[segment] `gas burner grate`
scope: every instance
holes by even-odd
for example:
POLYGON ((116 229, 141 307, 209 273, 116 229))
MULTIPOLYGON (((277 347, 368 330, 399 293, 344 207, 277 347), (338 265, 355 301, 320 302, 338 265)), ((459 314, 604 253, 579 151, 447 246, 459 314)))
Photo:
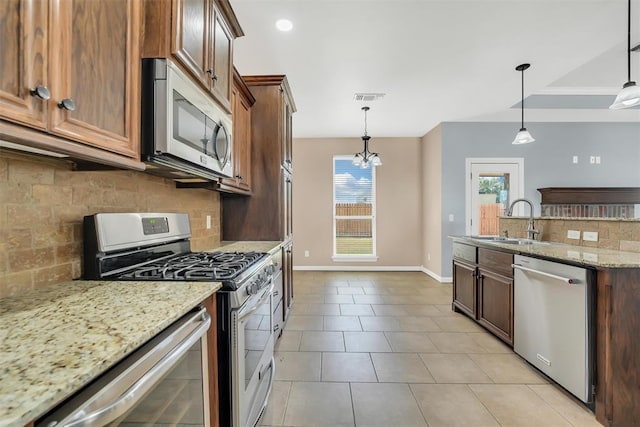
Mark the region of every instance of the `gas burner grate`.
POLYGON ((252 265, 264 258, 266 254, 255 252, 242 253, 238 252, 194 252, 177 256, 162 262, 153 263, 140 267, 121 276, 120 279, 131 280, 164 280, 187 281, 221 280, 233 280, 252 265))

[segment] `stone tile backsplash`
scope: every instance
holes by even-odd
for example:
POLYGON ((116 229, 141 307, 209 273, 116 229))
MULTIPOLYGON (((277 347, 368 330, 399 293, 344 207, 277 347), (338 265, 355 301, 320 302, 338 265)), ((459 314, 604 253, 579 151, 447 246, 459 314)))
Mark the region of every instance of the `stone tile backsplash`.
MULTIPOLYGON (((537 239, 548 241, 561 242, 574 245, 612 249, 640 253, 640 220, 626 219, 559 218, 546 218, 542 217, 534 220, 534 227, 542 232, 537 239), (582 238, 585 232, 598 232, 598 241, 587 241, 582 238), (568 239, 567 234, 569 230, 579 231, 581 239, 568 239)), ((516 237, 523 238, 527 237, 526 231, 528 223, 528 218, 499 217, 499 229, 502 236, 506 230, 510 237, 516 237)))
POLYGON ((82 253, 82 216, 100 212, 184 212, 190 215, 192 234, 192 250, 203 250, 219 246, 220 238, 220 193, 199 189, 177 189, 172 181, 139 172, 127 171, 72 171, 69 162, 0 150, 0 297, 12 295, 49 284, 81 277, 82 253), (206 215, 211 215, 212 229, 206 229, 206 215))
POLYGON ((583 218, 633 218, 640 215, 640 212, 636 212, 636 206, 625 204, 621 205, 611 204, 580 205, 570 204, 541 204, 541 217, 548 217, 583 218))

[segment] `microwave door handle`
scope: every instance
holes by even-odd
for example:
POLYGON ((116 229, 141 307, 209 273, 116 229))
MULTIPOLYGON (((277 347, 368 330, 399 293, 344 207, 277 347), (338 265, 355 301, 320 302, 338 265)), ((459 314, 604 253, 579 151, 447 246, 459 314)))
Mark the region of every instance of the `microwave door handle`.
MULTIPOLYGON (((116 399, 103 405, 98 409, 86 415, 86 406, 82 406, 56 425, 67 427, 83 427, 106 424, 114 421, 136 405, 145 394, 153 388, 186 352, 204 335, 211 325, 211 318, 204 308, 186 322, 200 321, 200 324, 175 346, 156 364, 150 369, 137 381, 116 399)), ((104 388, 119 388, 119 380, 109 384, 104 388)), ((163 348, 166 341, 176 340, 173 334, 157 347, 163 348)), ((177 332, 175 335, 180 336, 177 332)))

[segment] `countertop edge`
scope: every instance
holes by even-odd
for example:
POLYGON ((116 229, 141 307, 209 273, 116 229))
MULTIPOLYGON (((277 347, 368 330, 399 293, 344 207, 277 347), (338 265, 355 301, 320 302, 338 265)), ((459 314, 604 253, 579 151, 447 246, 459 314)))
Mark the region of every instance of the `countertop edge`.
POLYGON ((556 261, 569 263, 582 266, 594 268, 613 268, 617 269, 630 268, 640 268, 640 253, 628 252, 616 250, 578 246, 551 242, 547 245, 516 245, 493 242, 489 243, 481 239, 476 239, 469 236, 458 236, 452 235, 447 238, 462 243, 471 243, 476 246, 491 249, 497 249, 515 254, 541 257, 556 261), (561 253, 562 249, 566 252, 561 253))

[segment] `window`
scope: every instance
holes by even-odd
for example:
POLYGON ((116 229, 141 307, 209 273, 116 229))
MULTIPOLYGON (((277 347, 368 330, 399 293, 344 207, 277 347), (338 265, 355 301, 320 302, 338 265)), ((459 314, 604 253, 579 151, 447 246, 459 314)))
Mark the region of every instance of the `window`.
POLYGON ((334 189, 333 206, 333 250, 333 261, 377 261, 376 257, 375 188, 375 168, 362 169, 352 164, 352 156, 334 156, 333 185, 334 189))

